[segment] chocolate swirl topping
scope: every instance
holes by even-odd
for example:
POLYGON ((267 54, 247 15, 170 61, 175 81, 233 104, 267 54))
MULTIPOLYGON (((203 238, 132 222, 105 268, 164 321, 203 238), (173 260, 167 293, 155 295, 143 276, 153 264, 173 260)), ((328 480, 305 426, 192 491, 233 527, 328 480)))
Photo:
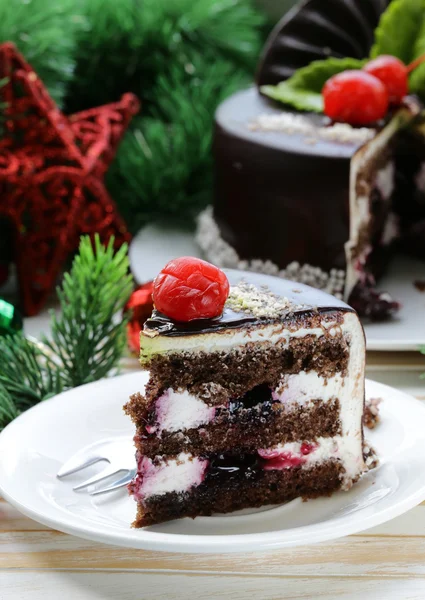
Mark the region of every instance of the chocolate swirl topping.
POLYGON ((313 60, 325 59, 329 56, 363 58, 367 57, 374 40, 374 31, 382 14, 391 0, 306 0, 285 15, 270 34, 258 66, 256 78, 258 86, 269 84, 274 85, 289 78, 298 68, 306 66, 313 60))

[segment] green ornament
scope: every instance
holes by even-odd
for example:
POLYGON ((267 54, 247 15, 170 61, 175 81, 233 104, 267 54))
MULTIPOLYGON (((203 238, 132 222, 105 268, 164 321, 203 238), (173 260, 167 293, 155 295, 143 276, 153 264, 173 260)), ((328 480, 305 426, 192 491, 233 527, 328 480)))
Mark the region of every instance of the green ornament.
POLYGON ((16 333, 18 331, 22 330, 23 324, 23 320, 21 315, 19 311, 11 304, 3 299, 0 299, 0 335, 4 335, 16 333))

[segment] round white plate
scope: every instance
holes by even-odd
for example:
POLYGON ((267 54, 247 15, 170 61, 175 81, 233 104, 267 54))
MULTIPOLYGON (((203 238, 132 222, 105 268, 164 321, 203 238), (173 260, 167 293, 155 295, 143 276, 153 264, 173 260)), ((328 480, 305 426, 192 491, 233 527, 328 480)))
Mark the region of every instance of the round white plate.
POLYGON ((425 459, 425 438, 423 434, 425 407, 419 401, 394 389, 371 381, 367 381, 367 396, 383 396, 381 424, 366 436, 380 454, 381 465, 367 475, 348 492, 338 492, 330 497, 304 502, 298 499, 285 505, 234 514, 180 520, 136 530, 129 527, 135 515, 136 505, 124 489, 98 497, 72 491, 72 487, 103 467, 96 465, 62 480, 55 478, 61 465, 79 449, 101 439, 127 436, 130 445, 134 427, 121 409, 130 394, 143 388, 147 375, 142 371, 76 388, 38 405, 17 418, 0 434, 0 491, 7 500, 29 517, 56 529, 88 539, 121 546, 157 550, 187 552, 210 552, 255 551, 313 543, 336 538, 375 526, 401 514, 425 499, 425 475, 422 470, 425 459))
MULTIPOLYGON (((397 257, 391 265, 388 275, 379 282, 379 289, 387 291, 397 300, 402 303, 402 308, 396 318, 382 323, 365 324, 365 330, 368 350, 391 351, 401 351, 418 350, 420 346, 425 345, 425 292, 421 292, 414 287, 414 280, 425 281, 425 264, 419 260, 403 257, 397 257)), ((202 252, 195 242, 193 234, 176 229, 168 229, 154 225, 150 225, 140 231, 133 240, 130 247, 130 261, 132 270, 137 282, 142 283, 153 279, 168 261, 178 256, 188 255, 202 258, 202 252)))
POLYGON ((392 297, 401 303, 401 308, 396 317, 387 322, 365 324, 365 330, 368 350, 386 351, 391 350, 415 351, 421 346, 425 346, 425 291, 420 291, 415 287, 414 282, 419 281, 425 282, 425 263, 408 257, 397 256, 391 264, 388 274, 380 281, 378 286, 380 290, 389 292, 392 297))

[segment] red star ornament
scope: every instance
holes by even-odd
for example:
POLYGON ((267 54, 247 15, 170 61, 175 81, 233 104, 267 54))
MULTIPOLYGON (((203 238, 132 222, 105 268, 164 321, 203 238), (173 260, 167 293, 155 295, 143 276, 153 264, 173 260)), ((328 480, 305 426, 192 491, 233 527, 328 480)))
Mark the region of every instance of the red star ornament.
POLYGON ((34 315, 42 308, 68 256, 77 249, 81 235, 98 233, 105 244, 113 234, 117 246, 130 239, 127 229, 104 185, 104 176, 116 152, 119 143, 132 117, 139 110, 139 102, 133 94, 124 94, 120 101, 67 116, 62 114, 33 70, 10 42, 0 46, 0 78, 7 78, 7 83, 0 90, 3 101, 7 103, 6 111, 5 134, 0 143, 0 215, 9 219, 14 229, 15 246, 14 253, 23 308, 26 315, 34 315))

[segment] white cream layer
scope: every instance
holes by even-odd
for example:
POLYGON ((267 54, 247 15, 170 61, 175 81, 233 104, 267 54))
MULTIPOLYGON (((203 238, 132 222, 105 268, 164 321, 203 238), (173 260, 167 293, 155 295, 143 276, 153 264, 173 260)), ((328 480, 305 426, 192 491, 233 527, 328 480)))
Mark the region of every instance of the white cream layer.
POLYGON ((180 453, 175 459, 163 460, 158 462, 158 464, 154 464, 150 458, 144 457, 140 460, 138 467, 138 475, 139 479, 136 485, 135 495, 136 499, 144 499, 151 496, 160 495, 172 492, 182 493, 189 490, 191 487, 200 485, 203 480, 208 461, 191 455, 187 453, 180 453))
MULTIPOLYGON (((302 442, 293 442, 279 445, 269 449, 259 449, 259 455, 263 460, 262 467, 266 470, 282 470, 299 466, 304 469, 309 469, 317 464, 330 460, 337 460, 343 465, 345 470, 342 482, 342 488, 349 488, 353 480, 365 470, 362 453, 359 454, 357 440, 351 436, 336 436, 332 438, 319 438, 315 441, 313 449, 307 455, 302 452, 302 442), (280 465, 279 456, 289 461, 287 467, 285 460, 280 465), (294 465, 289 464, 291 459, 295 461, 294 465), (300 464, 295 462, 299 460, 300 464)), ((175 459, 163 460, 154 465, 151 459, 144 457, 139 468, 139 482, 134 496, 139 500, 145 500, 149 497, 173 492, 180 493, 185 492, 201 484, 208 468, 208 460, 195 457, 188 453, 182 453, 175 459)))
MULTIPOLYGON (((155 431, 160 434, 163 431, 174 432, 187 429, 196 428, 213 420, 216 412, 215 408, 211 407, 195 395, 190 393, 186 390, 179 390, 175 391, 169 387, 155 402, 156 424, 155 431)), ((150 433, 154 432, 151 428, 150 433)))

